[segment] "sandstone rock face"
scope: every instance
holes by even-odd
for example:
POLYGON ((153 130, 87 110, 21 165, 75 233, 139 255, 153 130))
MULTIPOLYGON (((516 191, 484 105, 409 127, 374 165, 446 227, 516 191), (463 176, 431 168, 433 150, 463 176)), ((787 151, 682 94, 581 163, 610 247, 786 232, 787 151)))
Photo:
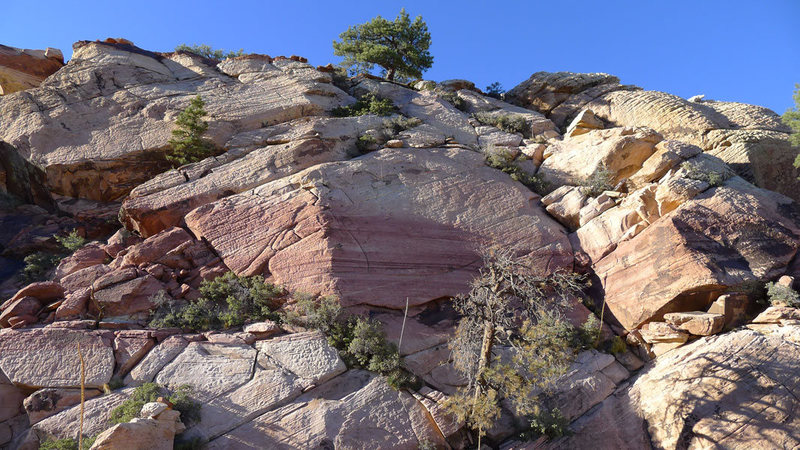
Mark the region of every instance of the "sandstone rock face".
POLYGON ((492 240, 514 246, 531 259, 533 268, 546 272, 570 266, 572 255, 563 229, 534 204, 535 195, 503 174, 485 166, 479 154, 459 149, 437 149, 424 152, 406 149, 386 149, 351 161, 325 164, 196 209, 186 217, 187 226, 196 236, 209 242, 231 270, 241 274, 266 274, 291 290, 337 294, 345 305, 371 304, 400 309, 408 296, 411 306, 464 291, 475 270, 475 244, 492 240), (269 223, 270 227, 257 227, 255 223, 269 223))
MULTIPOLYGON (((31 424, 34 424, 44 419, 73 406, 80 403, 80 389, 72 389, 46 388, 35 392, 25 399, 24 406, 31 424)), ((84 392, 85 399, 90 399, 100 395, 101 391, 94 389, 89 389, 84 392)))
POLYGON ((127 423, 117 424, 100 434, 90 449, 95 450, 112 450, 117 449, 146 450, 168 450, 173 448, 173 441, 176 434, 182 432, 185 428, 180 419, 180 412, 168 409, 161 412, 154 417, 136 418, 127 423))
POLYGON ((0 95, 5 95, 39 86, 43 80, 61 68, 64 64, 63 56, 60 50, 52 48, 41 50, 21 49, 0 45, 0 95))
POLYGON ((800 201, 800 184, 797 180, 798 172, 791 164, 796 152, 788 142, 789 130, 777 114, 763 107, 732 102, 709 101, 691 102, 663 92, 641 90, 634 87, 620 85, 618 79, 604 74, 580 74, 564 72, 554 73, 539 72, 507 93, 506 98, 512 103, 526 107, 531 107, 543 113, 557 125, 562 126, 584 109, 590 109, 602 120, 619 126, 652 128, 668 139, 674 139, 698 146, 729 164, 739 175, 761 187, 777 191, 800 201))
POLYGON ((300 333, 258 342, 255 347, 262 353, 299 377, 306 379, 311 383, 318 384, 344 372, 346 368, 345 364, 339 357, 337 350, 329 345, 325 336, 321 333, 313 332, 311 333, 300 333))
POLYGON ((349 371, 282 407, 261 416, 210 442, 209 449, 231 449, 261 447, 280 448, 313 448, 318 446, 341 448, 384 448, 415 449, 424 441, 443 447, 446 443, 425 409, 413 396, 403 391, 394 391, 381 378, 364 371, 349 371))
POLYGON ((115 361, 111 344, 103 333, 97 332, 88 333, 63 329, 51 329, 44 328, 19 331, 7 329, 0 334, 0 368, 14 384, 30 388, 51 387, 73 387, 80 386, 80 362, 78 354, 78 343, 86 363, 86 374, 85 385, 91 387, 99 387, 108 382, 112 376, 115 361))
POLYGON ((290 61, 261 64, 227 76, 224 65, 219 72, 203 58, 181 53, 164 56, 139 49, 129 44, 80 42, 75 44, 73 56, 67 65, 39 87, 28 91, 26 95, 4 96, 0 101, 0 116, 10 120, 0 133, 0 139, 12 145, 32 162, 46 169, 50 189, 63 195, 108 201, 121 198, 137 185, 169 167, 162 156, 176 116, 195 95, 201 95, 205 101, 211 124, 209 134, 219 146, 235 133, 310 115, 317 115, 350 100, 349 96, 330 84, 330 75, 319 72, 306 64, 290 61))
POLYGON ((608 309, 625 328, 634 329, 646 320, 658 319, 666 312, 705 310, 729 286, 735 286, 746 281, 773 278, 781 273, 797 251, 800 234, 800 217, 790 201, 753 187, 749 188, 733 179, 728 185, 706 191, 655 222, 630 240, 619 243, 613 252, 595 263, 595 270, 603 285, 608 309))
POLYGON ((699 448, 717 445, 727 448, 750 448, 757 447, 790 448, 800 444, 796 430, 800 420, 798 416, 797 381, 791 370, 798 358, 797 351, 798 327, 782 327, 769 334, 762 334, 749 330, 742 330, 698 340, 659 358, 656 363, 635 381, 629 393, 636 408, 647 423, 647 429, 655 448, 699 448))

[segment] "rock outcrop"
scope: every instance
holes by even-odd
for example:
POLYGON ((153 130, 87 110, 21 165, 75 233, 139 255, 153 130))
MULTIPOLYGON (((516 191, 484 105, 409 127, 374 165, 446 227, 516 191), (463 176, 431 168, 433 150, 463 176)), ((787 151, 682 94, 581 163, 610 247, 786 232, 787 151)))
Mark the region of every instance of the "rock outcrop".
POLYGON ((63 55, 60 50, 53 48, 42 50, 21 49, 0 45, 0 95, 5 95, 39 86, 41 82, 64 66, 63 55))

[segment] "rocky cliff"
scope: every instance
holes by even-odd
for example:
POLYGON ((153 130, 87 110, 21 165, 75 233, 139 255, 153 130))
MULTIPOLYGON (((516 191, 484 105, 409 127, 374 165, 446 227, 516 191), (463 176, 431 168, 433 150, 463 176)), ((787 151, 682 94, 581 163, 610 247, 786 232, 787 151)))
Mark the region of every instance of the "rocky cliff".
MULTIPOLYGON (((212 448, 464 448, 473 444, 468 433, 440 405, 463 381, 453 367, 447 343, 457 320, 449 299, 466 291, 480 264, 479 248, 491 243, 515 249, 538 275, 577 270, 593 280, 584 302, 573 300, 568 317, 578 327, 594 313, 629 345, 613 354, 591 349, 580 352, 547 401, 567 418, 572 434, 556 440, 524 442, 515 436, 526 425, 507 408, 487 439, 500 448, 588 448, 791 447, 800 445, 798 384, 790 369, 798 364, 799 310, 760 305, 756 287, 773 280, 790 290, 800 275, 800 192, 788 130, 772 111, 752 105, 677 97, 624 85, 608 74, 537 73, 499 99, 484 95, 467 81, 421 82, 408 86, 365 77, 343 79, 300 58, 248 55, 215 62, 190 53, 153 53, 123 40, 75 43, 73 58, 35 87, 0 97, 0 191, 7 200, 0 204, 0 293, 0 447, 35 448, 47 438, 75 437, 79 415, 80 366, 76 344, 88 362, 84 433, 91 436, 109 428, 108 413, 142 384, 155 381, 168 388, 190 383, 203 408, 182 434, 212 448), (290 291, 339 298, 344 307, 382 322, 389 341, 399 342, 404 365, 424 382, 419 389, 393 390, 380 375, 348 367, 322 334, 264 322, 206 334, 144 326, 161 293, 173 299, 196 301, 202 283, 230 271, 243 276, 260 275, 290 291), (220 154, 172 170, 165 156, 176 117, 197 94, 206 102, 209 137, 220 154), (57 237, 74 230, 91 242, 64 258, 37 283, 22 281, 23 257, 58 249, 57 237), (379 116, 334 117, 334 111, 369 93, 392 101, 398 115, 418 119, 396 128, 379 116), (486 163, 487 157, 517 168, 514 176, 486 163), (519 172, 541 182, 537 193, 519 181, 519 172)), ((172 415, 153 415, 103 435, 106 440, 147 429, 150 436, 179 432, 172 415)))

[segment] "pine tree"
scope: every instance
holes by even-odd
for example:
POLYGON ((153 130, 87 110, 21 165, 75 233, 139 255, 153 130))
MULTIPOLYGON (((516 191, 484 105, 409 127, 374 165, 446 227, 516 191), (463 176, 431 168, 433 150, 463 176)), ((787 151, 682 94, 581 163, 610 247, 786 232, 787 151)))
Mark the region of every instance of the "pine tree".
POLYGON ((213 153, 213 144, 203 137, 208 128, 208 123, 201 119, 207 114, 204 108, 205 104, 200 95, 197 95, 186 109, 179 114, 176 123, 176 127, 172 132, 172 137, 168 142, 171 151, 166 155, 167 160, 178 166, 187 164, 201 160, 213 153))
POLYGON ((335 55, 344 57, 343 65, 357 72, 367 72, 373 69, 376 64, 384 69, 386 80, 402 79, 406 80, 421 78, 422 72, 432 67, 433 59, 429 51, 431 37, 426 24, 419 15, 412 23, 405 9, 401 9, 400 13, 393 22, 378 16, 366 23, 350 27, 340 35, 341 42, 333 41, 335 55))

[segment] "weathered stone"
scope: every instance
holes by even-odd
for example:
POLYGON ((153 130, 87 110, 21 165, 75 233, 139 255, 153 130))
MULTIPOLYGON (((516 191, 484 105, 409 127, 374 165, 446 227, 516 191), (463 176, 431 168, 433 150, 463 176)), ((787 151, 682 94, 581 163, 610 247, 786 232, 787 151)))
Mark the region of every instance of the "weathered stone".
POLYGON ((615 381, 603 372, 607 367, 616 363, 613 356, 592 350, 579 354, 566 374, 560 379, 549 403, 558 409, 568 420, 574 420, 610 395, 616 387, 615 381))
POLYGON ((113 270, 107 265, 103 264, 99 264, 78 270, 71 274, 64 277, 60 281, 66 292, 70 293, 79 291, 85 288, 91 287, 94 281, 99 279, 113 270))
POLYGON ((91 295, 91 288, 87 287, 75 291, 68 294, 65 299, 57 309, 55 316, 55 320, 64 320, 75 319, 83 316, 87 310, 87 304, 91 295))
POLYGON ((714 446, 725 448, 752 448, 766 445, 778 448, 790 448, 800 445, 800 439, 795 431, 800 424, 797 395, 798 381, 792 370, 798 358, 797 328, 786 327, 766 336, 750 330, 740 330, 697 340, 657 359, 654 365, 635 381, 630 391, 631 400, 638 416, 644 419, 653 445, 659 448, 704 448, 714 446))
POLYGON ((193 239, 183 228, 172 227, 161 232, 128 249, 119 263, 119 266, 132 265, 137 266, 144 263, 156 262, 170 251, 193 239))
POLYGON ((722 329, 725 323, 725 316, 722 314, 717 314, 698 311, 689 312, 669 313, 664 315, 664 319, 670 324, 693 335, 702 336, 707 336, 719 333, 722 329))
POLYGON ((90 450, 114 450, 118 449, 135 450, 169 450, 173 448, 173 442, 175 435, 175 423, 151 418, 136 418, 129 422, 117 424, 99 434, 90 450))
POLYGON ((6 377, 0 371, 0 396, 3 400, 0 404, 0 424, 16 416, 21 413, 21 408, 26 397, 25 393, 19 388, 10 383, 6 377))
POLYGON ((256 343, 256 349, 278 362, 283 367, 300 377, 308 380, 312 383, 317 384, 324 382, 333 377, 342 373, 346 370, 346 366, 339 356, 337 350, 329 345, 326 338, 322 333, 314 332, 292 334, 256 343))
POLYGON ((240 74, 235 78, 215 69, 212 62, 189 53, 175 53, 164 56, 143 50, 128 44, 92 42, 75 43, 72 58, 67 65, 25 96, 4 96, 0 104, 0 116, 7 118, 0 137, 47 170, 51 190, 63 195, 106 201, 122 198, 136 185, 169 167, 163 156, 175 118, 198 93, 202 93, 211 123, 206 135, 220 147, 236 132, 258 129, 265 123, 273 124, 311 115, 318 115, 353 99, 330 83, 330 75, 319 72, 308 65, 293 61, 263 65, 262 71, 240 74))
POLYGON ((531 201, 536 195, 502 173, 486 166, 480 154, 462 149, 438 149, 421 152, 404 149, 384 149, 350 161, 325 164, 196 209, 186 217, 186 224, 197 237, 207 240, 231 270, 242 275, 270 274, 276 282, 293 291, 338 295, 346 306, 365 304, 402 309, 408 296, 411 307, 465 291, 477 268, 476 242, 490 240, 502 245, 514 245, 536 270, 546 273, 571 265, 572 257, 566 233, 531 201), (471 199, 465 202, 451 202, 454 197, 471 199))
POLYGON ((148 274, 144 276, 109 286, 93 291, 93 299, 100 308, 104 317, 112 317, 129 315, 148 312, 155 307, 151 299, 155 294, 164 289, 164 285, 156 279, 148 274))
POLYGON ((91 387, 99 387, 108 382, 113 372, 114 362, 113 350, 101 333, 51 328, 43 328, 17 331, 7 330, 0 334, 0 368, 14 384, 31 388, 54 387, 75 387, 80 385, 81 366, 78 351, 78 343, 85 362, 85 385, 91 387))
POLYGON ((161 369, 173 360, 179 354, 185 349, 188 344, 186 340, 181 336, 170 336, 156 346, 129 372, 124 381, 126 385, 137 386, 147 382, 151 382, 161 369))
POLYGON ((729 286, 735 286, 747 281, 772 278, 783 272, 797 250, 800 222, 788 198, 738 182, 706 191, 655 222, 632 239, 619 243, 613 253, 596 262, 594 268, 604 288, 608 310, 626 329, 632 329, 649 320, 658 320, 667 312, 704 310, 729 286))
POLYGON ((260 338, 264 338, 278 333, 281 331, 279 326, 273 322, 268 320, 262 322, 258 322, 246 325, 242 330, 246 333, 250 333, 256 335, 260 338))
POLYGON ((610 197, 604 193, 596 197, 588 199, 585 205, 580 209, 579 218, 579 226, 583 226, 606 211, 610 209, 616 205, 616 202, 610 197))
POLYGON ((546 210, 562 224, 572 230, 576 230, 580 225, 580 214, 581 210, 587 202, 588 198, 580 187, 572 186, 562 186, 546 196, 542 198, 542 204, 546 206, 546 210))
MULTIPOLYGON (((81 399, 81 393, 80 389, 47 388, 38 390, 29 396, 24 401, 24 407, 30 421, 31 425, 80 403, 81 399)), ((88 400, 101 395, 101 391, 96 389, 84 389, 84 398, 88 400)))
POLYGON ((160 402, 157 401, 153 402, 149 402, 144 404, 141 409, 139 413, 139 417, 144 418, 154 418, 164 411, 168 409, 170 405, 160 402))
POLYGON ((586 133, 593 129, 603 129, 605 125, 590 109, 584 109, 575 117, 567 129, 566 136, 573 137, 586 133))
POLYGON ((113 346, 116 363, 116 368, 115 375, 121 379, 125 377, 128 373, 155 345, 155 340, 146 336, 126 336, 121 332, 115 337, 113 346))
POLYGON ((605 130, 593 130, 584 134, 566 139, 562 142, 551 146, 552 155, 542 162, 538 174, 556 186, 567 184, 577 185, 598 171, 607 170, 609 178, 607 181, 613 185, 639 171, 644 163, 655 151, 655 145, 662 140, 662 136, 651 129, 612 128, 605 130))
POLYGON ((155 382, 170 388, 175 388, 184 384, 190 384, 193 388, 193 392, 200 401, 207 401, 246 383, 252 376, 256 351, 250 346, 232 346, 203 342, 191 342, 182 353, 164 367, 155 378, 155 382))
MULTIPOLYGON (((85 435, 90 436, 98 434, 108 428, 110 421, 110 413, 133 393, 133 389, 123 389, 88 400, 84 403, 84 425, 83 430, 85 435)), ((51 436, 60 439, 68 438, 75 439, 75 426, 80 423, 81 410, 80 406, 75 406, 42 420, 32 426, 32 432, 39 436, 42 441, 44 437, 51 436)))
POLYGON ((0 45, 0 95, 5 95, 39 86, 43 80, 58 70, 64 65, 63 56, 60 50, 53 48, 42 50, 22 49, 0 45))
POLYGON ((432 389, 424 385, 418 392, 411 392, 417 400, 426 408, 438 428, 446 439, 452 436, 464 426, 464 422, 460 422, 452 413, 447 410, 444 403, 448 397, 440 392, 432 389))
POLYGON ((659 343, 683 343, 687 341, 689 337, 688 333, 677 328, 665 322, 649 322, 640 329, 641 337, 647 342, 652 344, 659 343))
POLYGON ((786 319, 796 320, 800 319, 800 309, 786 306, 770 306, 751 321, 755 324, 776 324, 781 323, 782 320, 788 320, 786 319))
POLYGON ((77 250, 71 255, 63 259, 59 264, 55 271, 54 278, 59 280, 82 269, 100 264, 105 263, 108 257, 105 251, 98 245, 90 244, 77 250))
POLYGON ((750 301, 747 295, 743 294, 731 293, 733 294, 725 294, 720 296, 712 303, 707 312, 715 314, 721 314, 725 317, 724 329, 731 329, 742 324, 746 321, 748 309, 750 301))
POLYGON ((350 371, 331 380, 282 407, 266 413, 210 442, 208 449, 260 447, 314 448, 320 446, 332 446, 336 448, 379 448, 416 449, 425 441, 435 446, 446 447, 446 443, 425 409, 413 396, 404 391, 397 391, 388 386, 382 378, 363 371, 350 371))
POLYGON ((12 325, 8 321, 16 317, 31 316, 35 316, 42 308, 41 302, 36 298, 29 296, 25 296, 13 301, 9 304, 4 305, 5 307, 0 314, 0 327, 8 327, 12 325))
MULTIPOLYGON (((610 85, 618 88, 619 79, 614 76, 602 73, 538 72, 533 74, 530 78, 507 92, 505 98, 513 104, 531 108, 547 114, 553 111, 572 96, 584 92, 601 85, 610 85)), ((556 125, 562 126, 567 115, 573 115, 582 105, 578 104, 567 113, 559 116, 556 125)))
POLYGON ((17 300, 23 297, 34 297, 44 303, 58 299, 63 297, 65 292, 63 286, 56 282, 47 281, 32 283, 17 292, 10 300, 13 301, 17 300))

